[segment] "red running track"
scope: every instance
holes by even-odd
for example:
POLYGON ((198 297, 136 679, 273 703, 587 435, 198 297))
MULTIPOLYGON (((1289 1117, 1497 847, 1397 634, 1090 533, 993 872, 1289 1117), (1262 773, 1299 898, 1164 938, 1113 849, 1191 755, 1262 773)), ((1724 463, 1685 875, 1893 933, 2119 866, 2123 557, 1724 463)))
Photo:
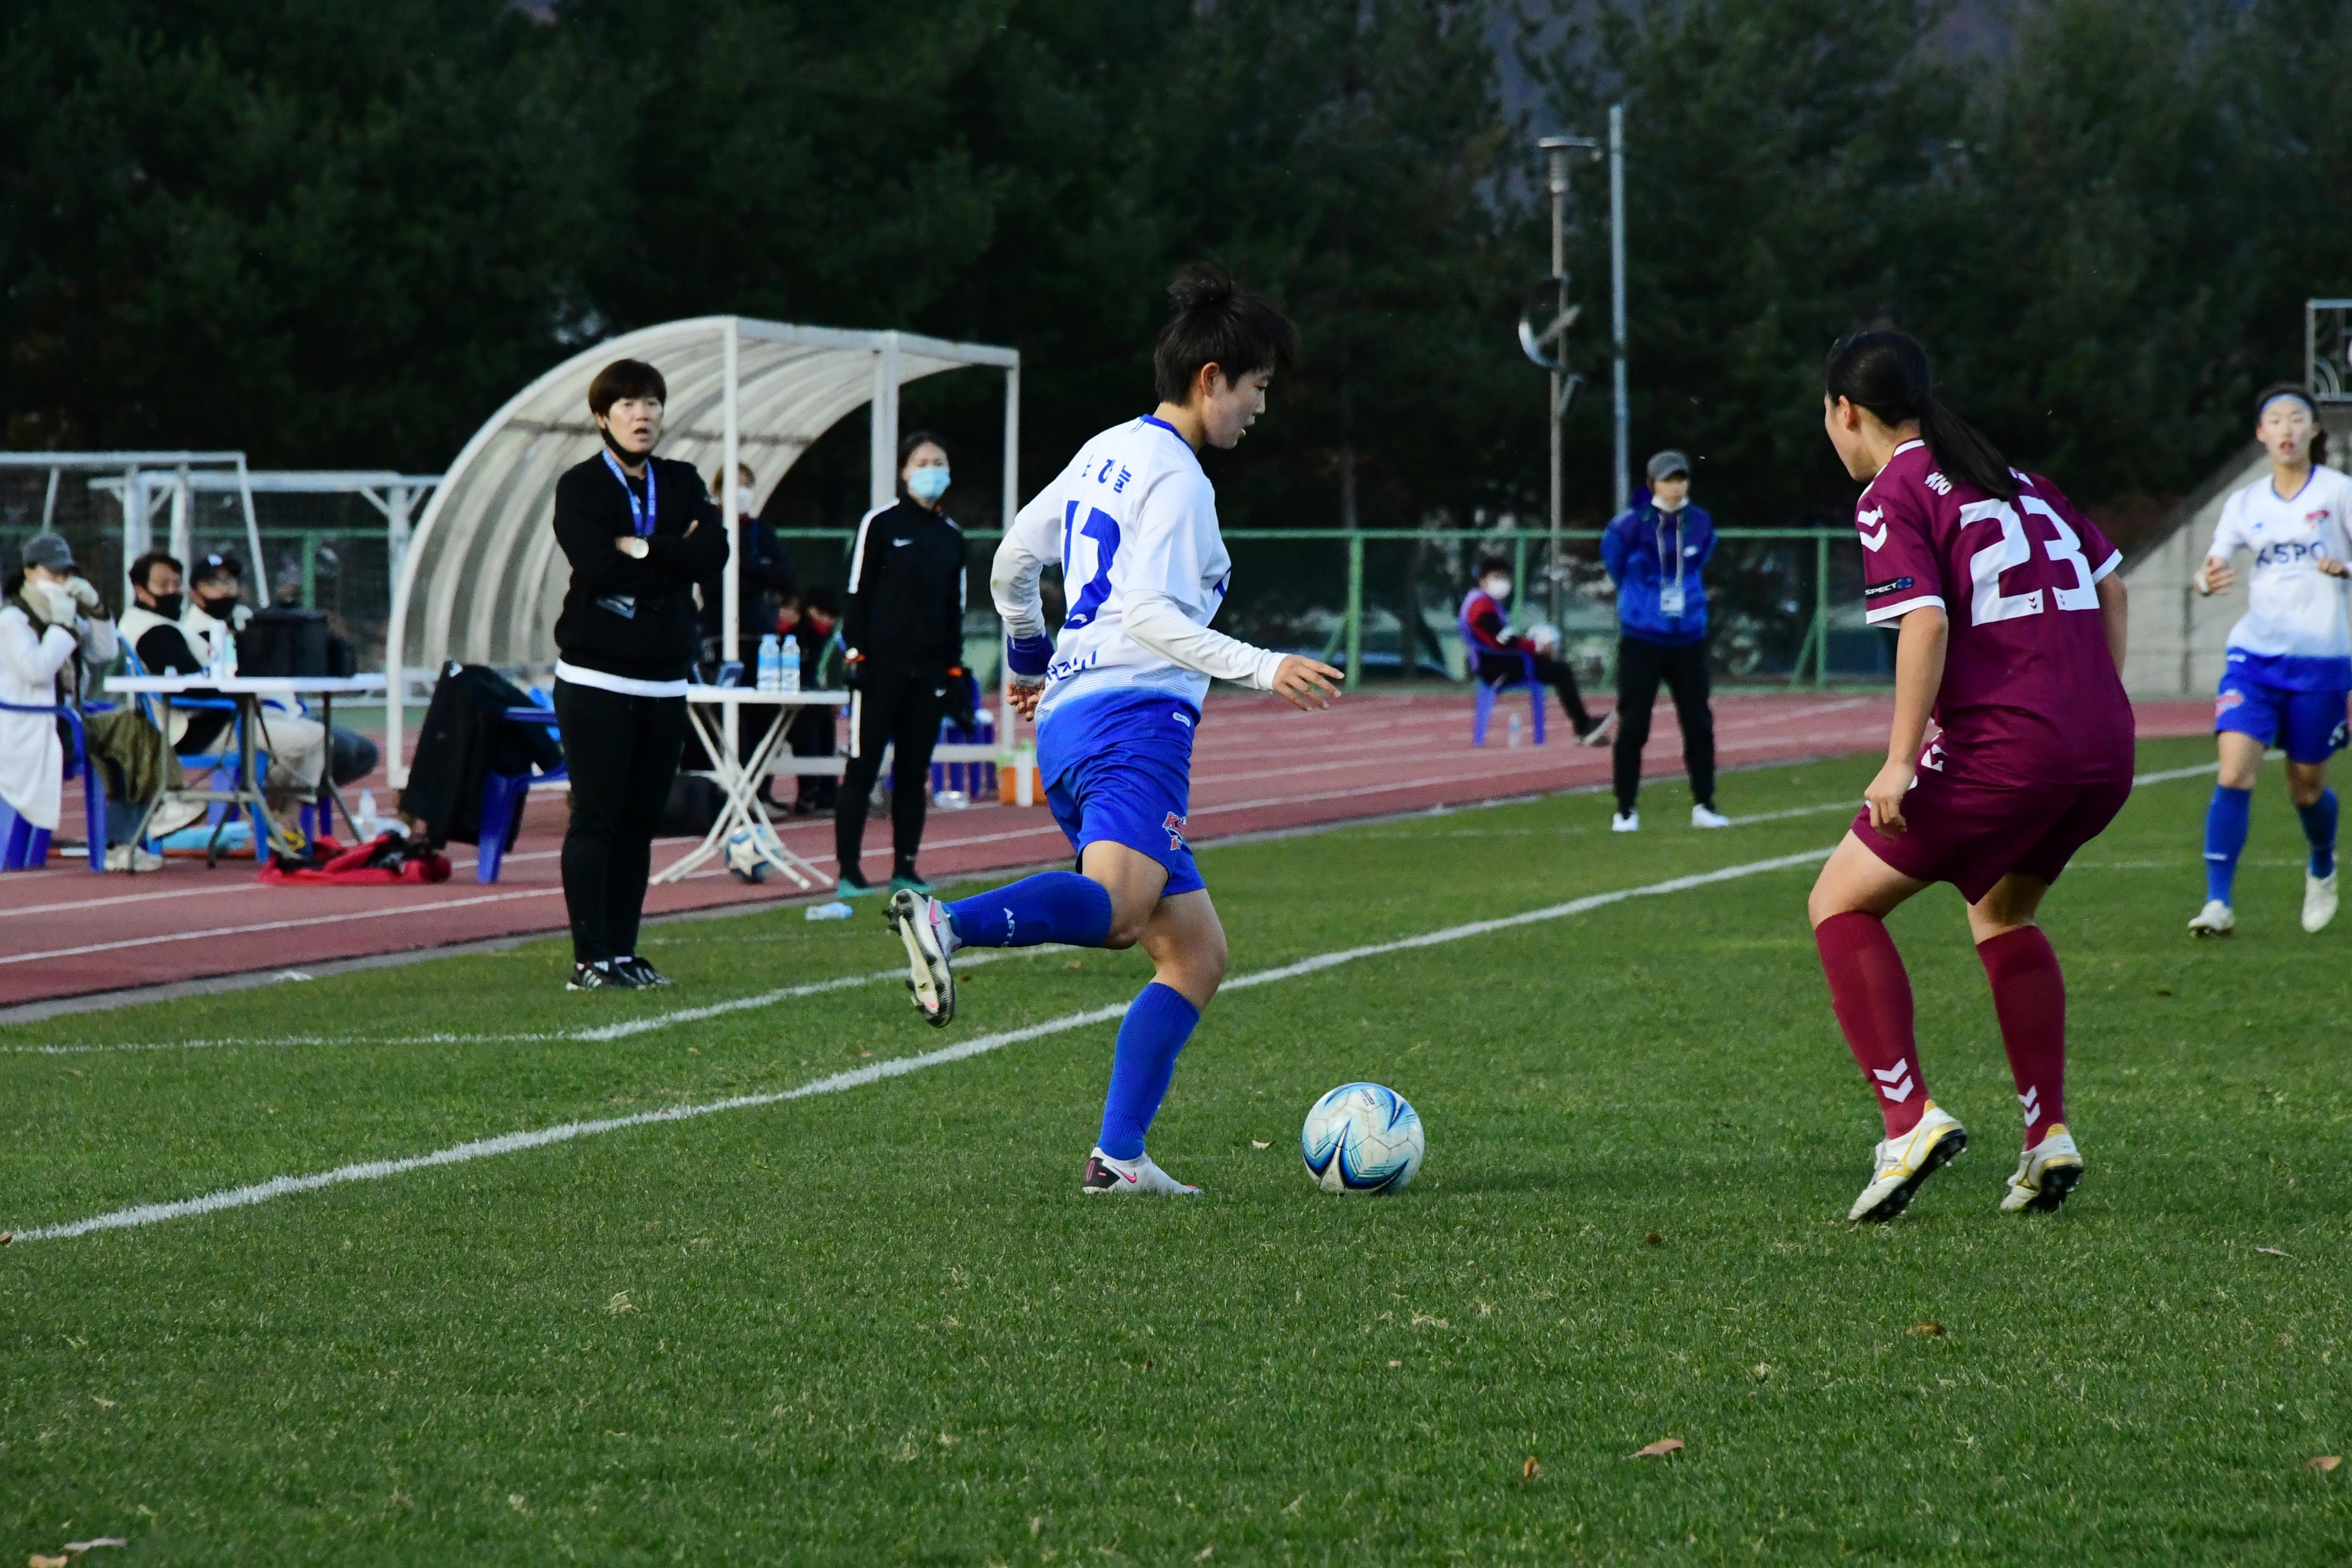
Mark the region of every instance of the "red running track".
MULTIPOLYGON (((257 882, 249 859, 205 870, 201 860, 173 859, 158 874, 94 877, 81 863, 0 877, 0 1006, 226 974, 296 970, 339 960, 562 929, 565 920, 557 869, 565 797, 536 792, 499 884, 476 884, 470 849, 453 846, 457 875, 438 888, 271 888, 257 882)), ((1190 832, 1195 841, 1529 795, 1607 786, 1610 752, 1580 746, 1556 720, 1547 747, 1507 747, 1505 711, 1498 711, 1486 749, 1468 746, 1469 702, 1455 691, 1354 696, 1326 713, 1298 714, 1269 696, 1214 695, 1196 741, 1190 832)), ((1717 694, 1717 752, 1725 769, 1880 749, 1892 705, 1886 694, 1717 694)), ((983 805, 931 815, 921 868, 932 879, 1062 859, 1069 850, 1046 809, 983 805)), ((709 869, 678 884, 652 889, 646 905, 652 914, 797 897, 789 882, 751 887, 709 869)), ((2204 734, 2210 710, 2201 701, 2139 705, 2143 735, 2204 734)), ((1679 776, 1679 737, 1669 705, 1659 704, 1644 776, 1679 776)), ((830 820, 801 819, 782 830, 793 850, 830 873, 834 862, 830 820)), ((887 822, 871 823, 865 847, 869 872, 888 868, 887 822)), ((656 846, 656 868, 683 855, 690 842, 666 839, 656 846)), ((1736 780, 1720 790, 1727 810, 1738 811, 1736 780)))

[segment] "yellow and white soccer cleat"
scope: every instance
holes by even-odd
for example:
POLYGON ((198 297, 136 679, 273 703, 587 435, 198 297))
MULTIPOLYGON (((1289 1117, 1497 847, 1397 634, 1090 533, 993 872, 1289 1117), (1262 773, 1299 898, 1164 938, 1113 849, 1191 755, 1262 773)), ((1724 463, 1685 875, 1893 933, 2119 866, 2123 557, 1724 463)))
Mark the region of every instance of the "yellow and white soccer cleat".
POLYGON ((2198 914, 2188 922, 2188 928, 2192 936, 2200 939, 2229 936, 2233 932, 2235 922, 2233 910, 2229 903, 2217 899, 2208 900, 2198 914))
POLYGON ((2022 1152, 2016 1173, 2009 1180, 2008 1190, 2000 1206, 2003 1212, 2051 1213, 2062 1206, 2070 1192, 2080 1184, 2084 1173, 2084 1160, 2063 1123, 2052 1123, 2041 1142, 2022 1152))
POLYGON ((2324 929, 2332 921, 2337 910, 2339 900, 2336 872, 2332 871, 2325 877, 2311 876, 2307 871, 2301 927, 2307 932, 2315 933, 2324 929))
POLYGON ((1875 1146, 1874 1177, 1851 1207, 1850 1221, 1871 1223, 1891 1220, 1905 1209, 1925 1180, 1967 1148, 1965 1127, 1930 1100, 1916 1126, 1905 1135, 1883 1141, 1875 1146))

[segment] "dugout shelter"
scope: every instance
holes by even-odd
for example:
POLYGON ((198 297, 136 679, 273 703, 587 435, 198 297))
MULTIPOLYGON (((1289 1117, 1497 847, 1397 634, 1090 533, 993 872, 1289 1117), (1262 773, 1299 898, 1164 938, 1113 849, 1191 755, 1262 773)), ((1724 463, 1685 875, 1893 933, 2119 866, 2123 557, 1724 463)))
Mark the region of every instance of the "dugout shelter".
POLYGON ((394 580, 387 637, 387 756, 394 786, 405 784, 403 700, 414 681, 427 689, 444 660, 483 664, 536 678, 554 665, 553 628, 570 575, 551 528, 555 484, 563 471, 598 452, 602 441, 587 408, 587 388, 598 370, 618 358, 638 358, 660 369, 669 391, 658 455, 725 474, 720 506, 731 535, 722 616, 729 647, 739 634, 737 520, 746 509, 756 512, 798 458, 841 418, 871 405, 869 500, 879 507, 895 499, 899 387, 916 379, 969 366, 996 369, 1005 375, 1003 517, 1016 512, 1020 355, 1007 347, 955 342, 894 331, 852 331, 714 315, 677 321, 625 332, 573 356, 520 390, 470 438, 447 470, 415 528, 394 580), (737 496, 739 461, 758 472, 761 489, 748 500, 737 496))

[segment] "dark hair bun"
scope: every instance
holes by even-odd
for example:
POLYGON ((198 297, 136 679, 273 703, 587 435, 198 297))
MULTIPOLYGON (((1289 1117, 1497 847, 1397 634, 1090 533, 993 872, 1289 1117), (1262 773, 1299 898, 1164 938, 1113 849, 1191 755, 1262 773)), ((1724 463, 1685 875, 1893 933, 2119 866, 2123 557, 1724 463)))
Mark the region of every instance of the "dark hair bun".
POLYGON ((1218 264, 1202 262, 1187 265, 1168 287, 1168 295, 1180 312, 1188 313, 1205 309, 1222 309, 1231 304, 1237 291, 1237 286, 1230 272, 1218 264))

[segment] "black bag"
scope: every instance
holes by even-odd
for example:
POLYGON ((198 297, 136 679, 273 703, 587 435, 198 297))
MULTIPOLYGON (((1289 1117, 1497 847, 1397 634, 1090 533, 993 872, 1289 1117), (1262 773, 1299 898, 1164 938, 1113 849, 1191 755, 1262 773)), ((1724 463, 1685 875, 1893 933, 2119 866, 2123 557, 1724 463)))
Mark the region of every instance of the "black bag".
POLYGON ((725 800, 724 792, 713 779, 682 772, 674 777, 657 830, 661 835, 698 837, 707 834, 718 820, 725 800))
POLYGON ((269 677, 327 676, 333 673, 328 617, 324 612, 298 606, 272 606, 257 611, 236 636, 239 675, 269 677))
MULTIPOLYGON (((488 667, 446 664, 432 695, 399 808, 406 816, 426 823, 430 847, 451 842, 479 843, 481 795, 486 775, 492 771, 511 774, 554 767, 563 760, 560 744, 544 726, 511 723, 504 718, 508 707, 530 707, 530 698, 488 667)), ((509 848, 520 812, 509 825, 509 848)))

